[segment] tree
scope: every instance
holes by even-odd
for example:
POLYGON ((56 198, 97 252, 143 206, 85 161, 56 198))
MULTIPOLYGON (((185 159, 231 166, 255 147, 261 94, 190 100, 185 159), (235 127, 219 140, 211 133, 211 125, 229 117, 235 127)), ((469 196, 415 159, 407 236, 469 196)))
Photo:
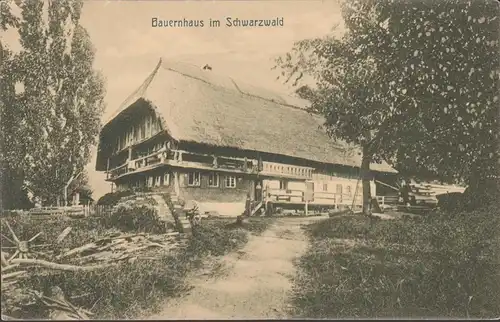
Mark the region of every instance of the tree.
POLYGON ((72 194, 77 193, 81 194, 80 195, 80 200, 92 200, 93 198, 92 197, 93 191, 89 185, 88 180, 89 182, 88 175, 88 174, 86 170, 85 170, 75 176, 75 179, 69 184, 67 188, 68 198, 70 198, 72 194))
MULTIPOLYGON (((381 72, 387 77, 395 97, 411 97, 413 107, 418 111, 418 127, 412 128, 398 150, 399 166, 406 170, 413 168, 430 172, 448 181, 462 181, 468 184, 496 172, 498 132, 497 127, 498 75, 499 67, 499 4, 495 1, 474 1, 448 0, 419 2, 411 1, 382 1, 372 8, 380 22, 388 17, 386 34, 375 36, 367 29, 361 32, 369 37, 364 43, 376 60, 381 72)), ((351 20, 364 15, 364 11, 352 10, 351 20)), ((351 0, 350 4, 358 4, 367 2, 351 0)))
POLYGON ((396 143, 392 138, 397 137, 404 119, 408 118, 409 111, 399 102, 391 99, 387 94, 387 83, 377 69, 376 62, 368 52, 361 49, 358 44, 359 35, 355 27, 351 26, 349 30, 339 39, 332 36, 305 40, 297 42, 291 52, 284 56, 277 59, 277 67, 281 68, 284 80, 298 86, 305 73, 314 80, 314 86, 299 88, 299 95, 311 101, 311 111, 325 115, 325 127, 332 138, 360 146, 362 151, 361 174, 363 189, 363 212, 368 214, 370 206, 370 163, 379 162, 394 151, 396 143))
MULTIPOLYGON (((7 106, 14 106, 15 92, 14 85, 16 81, 15 76, 15 58, 13 53, 6 45, 5 47, 0 38, 0 120, 2 120, 0 131, 0 147, 5 147, 0 150, 0 186, 1 190, 0 205, 0 209, 9 207, 11 203, 18 205, 18 208, 26 208, 32 206, 26 195, 22 190, 22 178, 14 171, 9 171, 7 160, 7 155, 9 151, 5 146, 8 141, 12 145, 16 144, 19 133, 15 127, 7 131, 5 124, 16 124, 16 116, 8 112, 7 106)), ((15 28, 19 26, 19 19, 12 14, 10 5, 11 1, 2 1, 0 4, 0 30, 5 31, 9 28, 15 28)))
POLYGON ((11 68, 7 74, 16 85, 13 96, 2 94, 3 111, 2 126, 6 130, 3 138, 6 169, 23 179, 23 184, 45 202, 54 203, 62 195, 64 187, 71 178, 81 171, 90 158, 90 149, 95 143, 103 110, 104 82, 102 76, 93 69, 95 52, 87 32, 79 23, 83 1, 49 1, 47 5, 42 0, 22 1, 18 30, 22 49, 14 55, 11 68))
POLYGON ((498 134, 495 114, 498 97, 498 5, 494 2, 485 2, 454 0, 442 1, 383 1, 354 0, 343 3, 343 17, 347 31, 340 39, 326 37, 298 42, 290 53, 278 60, 277 66, 281 67, 287 81, 303 79, 302 73, 312 75, 315 81, 312 108, 326 116, 326 125, 333 137, 353 142, 363 147, 363 159, 384 157, 404 171, 415 168, 421 173, 432 174, 449 181, 463 181, 468 183, 496 171, 498 134))

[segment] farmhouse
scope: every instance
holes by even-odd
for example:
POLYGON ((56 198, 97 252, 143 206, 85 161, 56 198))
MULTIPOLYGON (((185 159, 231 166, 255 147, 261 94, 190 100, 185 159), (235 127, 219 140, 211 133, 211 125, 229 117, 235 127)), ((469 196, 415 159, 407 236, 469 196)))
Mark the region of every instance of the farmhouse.
MULTIPOLYGON (((272 205, 283 207, 342 207, 362 204, 361 183, 358 179, 361 159, 357 149, 331 139, 322 127, 322 118, 306 111, 307 101, 283 95, 220 75, 207 66, 203 68, 183 63, 161 60, 146 80, 124 103, 118 114, 105 124, 100 133, 96 170, 107 172, 107 178, 120 190, 148 187, 153 190, 169 192, 185 200, 195 200, 203 210, 238 215, 243 211, 248 197, 254 201, 255 210, 272 205)), ((372 196, 376 193, 375 178, 393 175, 397 172, 387 164, 371 164, 372 196)))

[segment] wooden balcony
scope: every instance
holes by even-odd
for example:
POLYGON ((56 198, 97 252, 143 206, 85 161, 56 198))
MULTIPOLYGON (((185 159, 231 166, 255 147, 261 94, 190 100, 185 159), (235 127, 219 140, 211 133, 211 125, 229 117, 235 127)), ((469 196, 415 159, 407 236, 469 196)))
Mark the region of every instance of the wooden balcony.
POLYGON ((107 179, 112 180, 130 173, 142 172, 158 166, 165 165, 211 171, 221 171, 234 173, 251 174, 259 174, 263 176, 303 179, 308 179, 312 178, 313 168, 289 165, 264 161, 261 166, 263 171, 259 171, 258 160, 245 158, 227 157, 217 156, 180 150, 168 150, 163 148, 146 156, 143 156, 127 161, 122 164, 111 169, 107 173, 107 179))
POLYGON ((261 172, 262 175, 277 176, 293 178, 311 179, 313 174, 314 168, 308 167, 290 165, 278 163, 263 161, 263 168, 261 172))

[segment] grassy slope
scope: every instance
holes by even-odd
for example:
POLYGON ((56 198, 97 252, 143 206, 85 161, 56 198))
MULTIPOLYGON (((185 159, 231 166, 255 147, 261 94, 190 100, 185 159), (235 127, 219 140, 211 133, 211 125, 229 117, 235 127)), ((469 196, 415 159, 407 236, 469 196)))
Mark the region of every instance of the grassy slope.
POLYGON ((496 317, 500 316, 500 283, 499 258, 500 244, 498 230, 500 226, 500 210, 491 208, 487 210, 449 215, 435 214, 420 218, 385 221, 368 219, 364 217, 340 217, 313 224, 308 227, 311 243, 309 251, 298 263, 299 271, 295 285, 294 316, 316 318, 369 317, 496 317))
MULTIPOLYGON (((233 219, 204 219, 202 226, 195 230, 187 249, 152 260, 137 261, 133 263, 125 263, 103 270, 88 272, 51 272, 47 274, 35 276, 23 282, 27 287, 42 291, 53 285, 59 285, 75 305, 92 309, 96 318, 133 318, 155 310, 167 297, 181 295, 189 286, 185 278, 190 270, 197 268, 206 255, 219 256, 238 249, 248 242, 248 233, 261 233, 272 220, 265 218, 253 220, 241 227, 235 227, 233 219)), ((43 230, 43 234, 39 239, 39 243, 52 243, 59 233, 67 226, 73 226, 71 234, 64 240, 62 248, 71 248, 79 246, 96 238, 106 232, 95 218, 65 221, 60 219, 35 221, 26 217, 8 218, 12 227, 22 239, 26 239, 43 230)), ((30 317, 38 318, 48 313, 32 308, 30 317)), ((2 224, 2 232, 6 233, 7 229, 2 224)))

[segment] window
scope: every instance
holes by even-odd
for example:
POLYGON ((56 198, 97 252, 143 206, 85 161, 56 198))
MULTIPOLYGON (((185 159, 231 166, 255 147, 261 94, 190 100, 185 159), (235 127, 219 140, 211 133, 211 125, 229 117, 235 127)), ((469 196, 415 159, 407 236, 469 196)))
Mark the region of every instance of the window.
POLYGON ((337 184, 336 187, 336 193, 338 194, 342 194, 342 186, 341 184, 337 184))
POLYGON ((188 173, 188 186, 200 186, 200 173, 198 172, 192 172, 188 173))
POLYGON ((146 132, 146 128, 145 128, 146 126, 144 122, 143 121, 140 125, 140 132, 139 139, 142 140, 145 138, 146 132))
POLYGON ((236 177, 234 176, 226 176, 225 181, 225 187, 230 188, 235 188, 236 186, 236 177))
POLYGON ((147 185, 148 187, 152 187, 153 185, 154 178, 153 176, 149 176, 147 179, 147 185))
POLYGON ((164 175, 164 177, 163 184, 168 186, 170 183, 170 173, 166 172, 164 175))
POLYGON ((283 180, 280 180, 280 190, 287 190, 288 188, 287 181, 283 180))
POLYGON ((162 176, 156 176, 155 185, 156 186, 161 186, 161 182, 162 176))
POLYGON ((151 135, 151 128, 150 117, 148 117, 150 116, 146 117, 145 122, 145 133, 146 137, 150 137, 151 135))
POLYGON ((216 173, 210 173, 208 177, 208 186, 211 187, 219 187, 219 175, 216 173))
POLYGON ((131 144, 134 144, 136 141, 136 129, 134 125, 131 129, 131 144))
POLYGON ((351 196, 351 186, 346 186, 346 194, 349 196, 351 196))
POLYGON ((323 191, 326 191, 324 192, 328 191, 328 184, 327 183, 323 183, 323 191))

